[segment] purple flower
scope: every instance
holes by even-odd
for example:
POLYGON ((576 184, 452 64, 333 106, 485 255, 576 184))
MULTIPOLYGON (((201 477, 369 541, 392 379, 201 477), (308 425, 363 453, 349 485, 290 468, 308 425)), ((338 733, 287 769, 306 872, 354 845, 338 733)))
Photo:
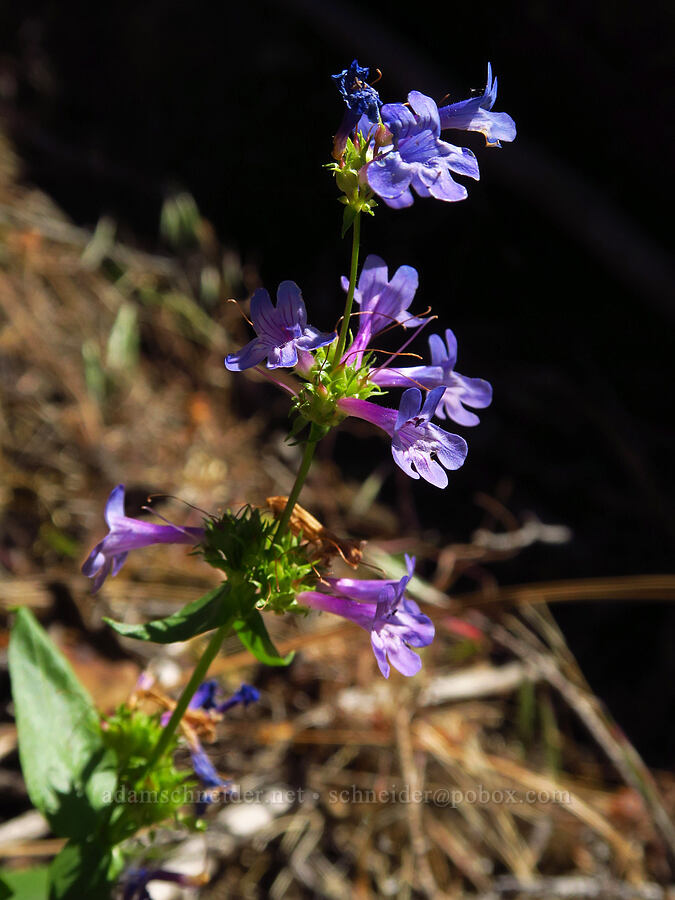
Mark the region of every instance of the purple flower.
POLYGON ((392 208, 408 207, 413 204, 412 186, 420 197, 432 197, 446 201, 458 201, 467 197, 467 189, 453 180, 451 172, 478 179, 479 171, 475 156, 470 150, 447 143, 439 139, 441 128, 438 107, 432 99, 415 90, 407 96, 412 110, 402 104, 387 104, 382 109, 382 118, 394 137, 392 149, 385 151, 368 164, 366 173, 369 186, 392 208))
POLYGON ((116 575, 123 565, 130 550, 161 543, 197 544, 204 538, 204 529, 195 527, 182 527, 171 525, 158 525, 126 516, 124 510, 124 484, 119 484, 113 489, 106 504, 104 516, 110 530, 108 535, 94 547, 81 569, 84 575, 94 578, 93 590, 98 591, 109 574, 116 575))
POLYGON ((373 423, 392 437, 392 455, 398 466, 412 478, 417 479, 421 477, 437 487, 446 488, 448 481, 447 475, 443 468, 455 471, 463 464, 467 454, 467 443, 459 436, 445 431, 430 421, 444 393, 444 387, 439 387, 429 392, 423 405, 421 391, 412 387, 403 393, 398 411, 381 407, 366 400, 347 398, 339 401, 338 406, 346 413, 373 423))
POLYGON ((122 880, 123 889, 122 900, 151 900, 151 896, 147 890, 147 884, 152 881, 161 881, 184 886, 198 886, 204 883, 204 876, 191 876, 183 873, 173 872, 162 869, 150 869, 142 867, 128 869, 122 880))
MULTIPOLYGON (((396 322, 405 328, 423 325, 425 320, 413 317, 407 311, 415 295, 419 281, 417 271, 412 267, 404 265, 398 268, 390 281, 386 263, 378 256, 371 254, 365 260, 354 295, 355 302, 360 305, 359 323, 357 333, 349 349, 347 356, 351 358, 354 354, 362 352, 368 345, 372 336, 396 322)), ((342 288, 348 291, 348 279, 342 277, 342 288)), ((361 362, 358 356, 357 364, 361 362)))
POLYGON ((260 695, 258 689, 250 685, 243 683, 237 692, 236 692, 229 698, 216 706, 216 710, 220 713, 223 713, 236 705, 241 704, 245 707, 252 703, 259 701, 260 695))
POLYGON ((188 708, 193 709, 202 709, 206 711, 213 709, 216 705, 216 695, 219 689, 218 682, 213 678, 202 683, 196 690, 189 703, 188 708))
POLYGON ((192 735, 190 742, 190 749, 191 759, 194 771, 202 786, 206 789, 197 805, 198 814, 201 814, 206 806, 230 790, 231 782, 222 778, 218 773, 198 739, 192 735))
POLYGON ((482 132, 488 145, 500 147, 500 141, 513 141, 516 136, 516 126, 512 118, 506 113, 491 112, 497 97, 497 78, 492 79, 491 63, 488 63, 486 88, 482 96, 472 98, 438 108, 441 129, 448 128, 482 132))
MULTIPOLYGON (((337 594, 362 603, 377 603, 383 589, 388 586, 395 586, 400 585, 400 580, 364 579, 326 577, 322 579, 328 584, 334 594, 337 594)), ((405 588, 414 575, 415 557, 405 556, 407 574, 405 578, 405 588)))
POLYGON ((370 632, 372 648, 381 672, 386 679, 390 676, 390 664, 404 675, 411 676, 417 673, 422 665, 420 657, 410 648, 428 646, 433 640, 435 632, 433 623, 426 615, 422 614, 417 604, 405 596, 405 590, 412 576, 414 560, 406 557, 408 574, 397 582, 357 581, 353 579, 330 579, 335 594, 326 594, 313 591, 301 592, 296 599, 299 604, 315 609, 327 611, 344 617, 370 632))
POLYGON ((277 293, 277 308, 273 306, 268 293, 264 288, 256 290, 251 301, 251 319, 258 336, 251 341, 237 353, 228 355, 225 361, 226 368, 231 371, 240 371, 257 365, 267 357, 267 368, 292 367, 298 363, 298 350, 312 350, 330 343, 335 339, 336 333, 323 333, 308 325, 306 310, 299 287, 294 282, 286 280, 280 284, 277 293))
POLYGON ((430 335, 429 342, 431 361, 430 365, 391 369, 387 368, 377 369, 370 377, 372 382, 382 387, 408 387, 412 384, 417 384, 429 390, 439 387, 445 388, 435 413, 439 419, 449 418, 461 425, 472 426, 479 424, 479 417, 464 406, 482 409, 490 405, 492 398, 492 389, 490 384, 483 379, 466 377, 454 371, 457 357, 457 339, 450 329, 445 330, 445 345, 440 335, 430 335))
POLYGON ((218 683, 214 678, 200 684, 189 704, 190 709, 200 708, 207 711, 212 709, 219 713, 223 713, 240 703, 246 706, 259 700, 260 696, 258 689, 250 685, 243 683, 239 689, 225 701, 218 703, 216 698, 220 690, 218 683))
POLYGON ((223 788, 228 786, 229 782, 221 778, 200 743, 196 741, 195 746, 191 747, 191 757, 193 766, 195 773, 204 786, 212 788, 223 788))
POLYGON ((347 107, 342 121, 334 140, 333 157, 338 160, 342 157, 349 134, 355 130, 361 121, 361 129, 365 133, 369 130, 368 125, 378 125, 381 102, 377 91, 367 83, 369 68, 359 66, 356 58, 348 68, 332 77, 347 107))

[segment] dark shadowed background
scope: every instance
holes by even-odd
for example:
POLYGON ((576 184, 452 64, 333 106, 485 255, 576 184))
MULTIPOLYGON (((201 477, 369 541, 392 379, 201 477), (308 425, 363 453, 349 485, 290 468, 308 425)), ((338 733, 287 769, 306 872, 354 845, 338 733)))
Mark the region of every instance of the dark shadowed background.
MULTIPOLYGON (((517 141, 501 150, 485 149, 480 134, 462 140, 478 152, 482 176, 466 201, 453 205, 418 200, 409 212, 378 208, 376 220, 364 222, 363 248, 382 255, 392 268, 405 263, 419 268, 421 307, 430 304, 459 337, 459 372, 491 380, 496 399, 471 435, 468 461, 443 495, 423 483, 412 486, 391 466, 382 494, 402 511, 411 533, 421 525, 455 540, 466 539, 483 515, 472 500, 479 490, 498 496, 520 520, 529 513, 573 530, 572 542, 558 546, 537 544, 493 570, 500 583, 669 571, 672 567, 675 526, 672 510, 672 274, 665 227, 673 202, 671 186, 673 6, 664 2, 568 4, 547 0, 500 4, 343 4, 294 0, 225 5, 150 1, 145 3, 25 2, 0 10, 0 111, 24 165, 24 178, 50 193, 75 222, 93 226, 103 213, 116 218, 121 234, 157 251, 159 211, 169 190, 187 189, 223 240, 258 268, 268 289, 287 277, 300 283, 314 324, 327 329, 337 317, 349 246, 337 239, 340 212, 331 178, 324 168, 343 109, 329 77, 357 58, 384 73, 378 88, 384 101, 402 100, 411 88, 456 101, 483 87, 488 59, 500 79, 496 110, 509 112, 519 125, 517 141)), ((586 675, 651 765, 668 767, 673 763, 675 695, 674 612, 666 606, 598 603, 554 609, 586 675)), ((375 436, 366 446, 347 431, 331 450, 352 474, 367 476, 388 451, 375 436)), ((267 402, 282 426, 286 404, 265 386, 249 386, 241 395, 239 413, 246 417, 249 404, 267 402)))

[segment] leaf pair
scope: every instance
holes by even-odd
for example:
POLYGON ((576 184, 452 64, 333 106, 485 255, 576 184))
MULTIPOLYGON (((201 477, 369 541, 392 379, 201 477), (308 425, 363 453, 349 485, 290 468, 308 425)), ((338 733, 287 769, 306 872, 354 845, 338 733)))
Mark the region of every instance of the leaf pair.
POLYGON ((27 608, 20 608, 12 632, 9 650, 9 664, 16 717, 20 759, 26 785, 32 803, 45 817, 55 835, 68 838, 68 842, 49 867, 46 879, 40 870, 30 870, 18 878, 0 876, 0 896, 58 900, 107 897, 118 873, 118 865, 104 837, 116 784, 115 757, 103 744, 99 716, 90 698, 77 679, 68 663, 27 608))
POLYGON ((261 615, 254 607, 255 596, 250 585, 244 584, 234 589, 226 582, 170 616, 140 625, 130 625, 108 619, 104 620, 118 633, 129 638, 163 644, 187 640, 231 622, 233 629, 243 644, 260 662, 270 666, 286 666, 293 660, 294 652, 282 657, 271 640, 261 615))

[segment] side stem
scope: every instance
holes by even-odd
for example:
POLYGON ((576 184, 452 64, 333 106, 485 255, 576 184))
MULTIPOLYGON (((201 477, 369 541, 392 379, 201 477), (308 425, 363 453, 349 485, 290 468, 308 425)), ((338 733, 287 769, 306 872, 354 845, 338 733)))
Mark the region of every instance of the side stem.
POLYGON ((231 627, 231 622, 229 621, 215 631, 206 649, 197 664, 177 703, 169 721, 163 730, 160 738, 146 767, 143 777, 149 773, 165 752, 180 722, 188 707, 189 703, 200 684, 202 683, 209 668, 220 648, 231 627))
POLYGON ((357 211, 353 224, 353 233, 350 277, 348 290, 342 324, 333 362, 333 367, 337 368, 344 353, 349 330, 350 318, 357 278, 359 256, 360 238, 360 217, 361 213, 357 211))

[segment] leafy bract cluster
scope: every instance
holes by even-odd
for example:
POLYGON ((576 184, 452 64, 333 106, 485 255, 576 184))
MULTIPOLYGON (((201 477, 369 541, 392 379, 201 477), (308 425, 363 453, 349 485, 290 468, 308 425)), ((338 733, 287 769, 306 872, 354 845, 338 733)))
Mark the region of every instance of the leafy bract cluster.
POLYGON ((140 829, 170 819, 185 821, 179 812, 184 803, 185 791, 177 788, 197 787, 197 782, 188 771, 176 769, 173 762, 174 753, 178 745, 178 737, 174 734, 167 750, 148 772, 148 765, 163 730, 159 715, 122 705, 103 723, 102 738, 104 745, 114 752, 117 763, 118 790, 116 794, 119 798, 111 814, 109 827, 112 843, 117 843, 134 834, 140 829))
POLYGON ((367 164, 373 160, 373 145, 360 134, 347 138, 344 154, 340 161, 327 164, 327 168, 335 174, 336 184, 341 193, 339 200, 346 207, 343 215, 342 232, 343 236, 351 226, 356 215, 361 212, 373 215, 377 205, 374 194, 362 174, 366 169, 367 164))
POLYGON ((380 386, 369 380, 370 364, 372 354, 368 354, 360 365, 346 363, 335 368, 331 363, 336 347, 332 345, 316 351, 312 368, 306 377, 306 381, 296 395, 292 403, 291 412, 296 417, 289 436, 295 437, 309 425, 313 428, 310 439, 320 439, 347 416, 338 406, 339 401, 346 398, 366 399, 372 395, 384 393, 380 386))
POLYGON ((278 522, 258 508, 247 506, 237 514, 227 512, 218 519, 206 520, 204 541, 197 550, 209 565, 226 573, 229 585, 241 592, 243 602, 255 608, 283 612, 295 607, 295 595, 316 581, 313 564, 308 560, 302 537, 287 531, 278 536, 278 522))

